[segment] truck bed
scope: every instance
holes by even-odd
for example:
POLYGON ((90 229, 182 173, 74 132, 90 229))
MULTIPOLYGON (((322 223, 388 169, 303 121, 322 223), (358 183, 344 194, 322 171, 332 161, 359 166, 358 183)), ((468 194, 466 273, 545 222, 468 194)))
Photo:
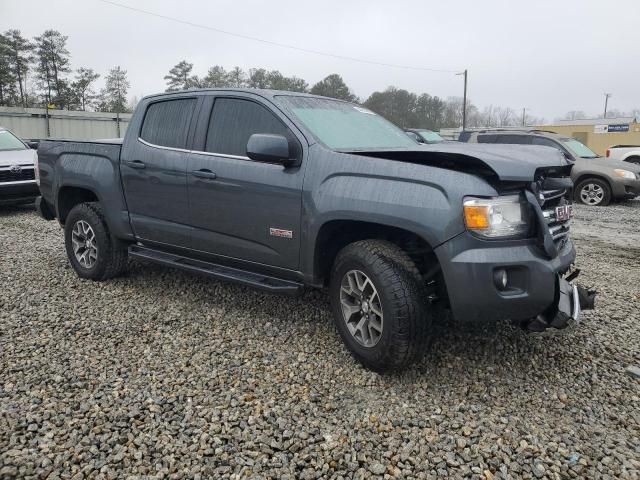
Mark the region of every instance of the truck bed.
POLYGON ((40 143, 38 151, 41 196, 62 223, 67 212, 64 205, 60 205, 57 198, 64 189, 82 190, 88 201, 101 201, 110 206, 106 215, 112 218, 112 227, 119 235, 130 236, 125 202, 120 179, 120 156, 122 145, 122 139, 106 139, 93 141, 47 140, 40 143))

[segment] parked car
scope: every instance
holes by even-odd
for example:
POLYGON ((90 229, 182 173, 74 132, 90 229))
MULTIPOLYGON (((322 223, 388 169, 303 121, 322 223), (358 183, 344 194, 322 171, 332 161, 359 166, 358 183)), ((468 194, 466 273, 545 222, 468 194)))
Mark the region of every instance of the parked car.
POLYGON ((629 163, 600 157, 579 141, 553 132, 532 129, 526 130, 502 130, 497 129, 472 132, 464 132, 460 140, 471 143, 533 145, 551 147, 562 152, 574 165, 571 171, 571 177, 574 183, 574 197, 575 201, 594 206, 606 206, 613 200, 633 199, 640 194, 640 167, 629 163))
POLYGON ((569 163, 555 150, 511 148, 505 158, 504 148, 474 148, 461 144, 417 145, 402 130, 365 108, 338 100, 297 93, 247 89, 211 89, 153 95, 140 100, 123 141, 84 142, 43 141, 38 149, 41 196, 36 205, 44 219, 57 218, 63 227, 68 260, 81 278, 104 281, 124 271, 128 256, 278 293, 299 294, 306 288, 327 288, 337 330, 352 354, 367 367, 378 371, 403 367, 420 358, 431 333, 432 319, 448 307, 458 319, 482 322, 509 318, 534 331, 562 329, 579 321, 581 308, 590 308, 589 293, 570 282, 576 274, 566 277, 577 255, 569 236, 571 211, 569 163))
POLYGON ((419 143, 430 144, 434 144, 447 141, 436 132, 430 130, 424 129, 415 129, 409 128, 404 130, 409 134, 413 134, 416 138, 419 143))
POLYGON ((35 180, 34 164, 37 157, 36 151, 31 149, 8 129, 0 127, 0 205, 32 203, 39 194, 38 187, 35 180))
POLYGON ((635 164, 640 166, 640 146, 626 145, 615 145, 610 147, 606 151, 606 157, 613 160, 618 160, 635 164))

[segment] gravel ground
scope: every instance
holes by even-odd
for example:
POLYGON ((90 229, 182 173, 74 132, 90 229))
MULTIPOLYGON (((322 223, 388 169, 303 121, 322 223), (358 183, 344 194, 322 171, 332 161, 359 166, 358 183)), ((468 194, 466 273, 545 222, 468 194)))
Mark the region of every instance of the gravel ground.
POLYGON ((61 230, 55 222, 44 222, 28 208, 0 209, 0 478, 363 478, 373 476, 392 478, 640 478, 640 382, 625 371, 628 366, 640 366, 640 232, 640 201, 603 208, 578 208, 574 229, 582 282, 600 290, 596 311, 587 313, 575 334, 552 338, 531 338, 506 324, 466 326, 455 324, 437 329, 434 345, 420 364, 405 372, 381 376, 364 370, 352 360, 331 326, 326 296, 316 292, 297 299, 278 297, 158 267, 133 264, 127 276, 101 284, 78 279, 66 261, 61 230))

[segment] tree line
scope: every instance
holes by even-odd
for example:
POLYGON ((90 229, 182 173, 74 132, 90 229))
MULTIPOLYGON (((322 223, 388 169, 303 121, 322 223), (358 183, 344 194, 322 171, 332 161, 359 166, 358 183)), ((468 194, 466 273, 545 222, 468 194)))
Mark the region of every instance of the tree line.
POLYGON ((46 30, 40 35, 30 39, 23 36, 19 30, 11 29, 0 34, 0 106, 45 107, 73 110, 93 110, 115 112, 125 112, 130 110, 127 99, 130 83, 127 78, 127 72, 117 65, 111 68, 105 78, 103 89, 97 90, 96 83, 101 76, 91 68, 81 66, 72 72, 70 64, 70 53, 67 49, 67 37, 55 30, 46 30))
MULTIPOLYGON (((127 98, 130 86, 126 71, 119 66, 111 68, 99 88, 101 77, 94 69, 84 66, 71 70, 71 53, 67 49, 67 37, 52 28, 33 38, 25 38, 17 28, 0 33, 0 106, 39 107, 47 106, 58 109, 130 112, 136 100, 127 98)), ((262 68, 251 68, 246 71, 237 66, 227 70, 221 65, 211 66, 204 76, 193 74, 194 65, 184 59, 169 70, 164 78, 169 92, 192 88, 210 88, 231 87, 261 88, 310 93, 359 103, 403 127, 437 129, 462 126, 463 102, 461 97, 441 97, 425 93, 415 93, 393 86, 374 92, 366 98, 359 98, 339 74, 333 73, 312 85, 302 78, 295 76, 286 76, 279 71, 262 68)), ((466 111, 468 127, 499 127, 542 124, 545 120, 511 108, 491 105, 480 109, 467 99, 466 111)), ((607 116, 638 116, 640 112, 636 109, 629 112, 609 111, 607 116)), ((588 118, 583 111, 572 111, 565 114, 564 119, 588 118)))
MULTIPOLYGON (((229 70, 218 64, 210 68, 205 76, 201 77, 193 74, 193 64, 183 60, 171 68, 164 78, 167 85, 166 91, 170 92, 194 88, 221 88, 236 87, 261 88, 299 92, 305 92, 359 103, 402 127, 422 128, 435 130, 445 127, 459 127, 462 123, 462 98, 456 97, 441 98, 427 93, 417 94, 391 86, 384 90, 374 92, 366 99, 358 98, 340 75, 333 73, 311 86, 305 80, 295 76, 287 77, 277 70, 267 70, 263 68, 252 68, 246 71, 237 66, 229 70)), ((513 109, 490 106, 481 111, 471 102, 467 100, 467 125, 471 127, 494 127, 519 125, 523 120, 513 109)), ((540 119, 525 115, 525 123, 530 124, 540 119)))

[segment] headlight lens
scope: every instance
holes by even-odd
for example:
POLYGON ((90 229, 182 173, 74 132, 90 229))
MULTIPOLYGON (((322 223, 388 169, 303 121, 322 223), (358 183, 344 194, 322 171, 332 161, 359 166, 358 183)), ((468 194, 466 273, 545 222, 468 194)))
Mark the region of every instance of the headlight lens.
POLYGON ((630 179, 635 179, 636 177, 634 173, 630 171, 621 169, 614 169, 614 174, 619 177, 630 179))
POLYGON ((511 195, 494 198, 484 198, 466 197, 464 201, 464 216, 467 229, 480 236, 488 238, 521 237, 526 236, 529 230, 528 211, 527 205, 523 203, 518 195, 511 195))

